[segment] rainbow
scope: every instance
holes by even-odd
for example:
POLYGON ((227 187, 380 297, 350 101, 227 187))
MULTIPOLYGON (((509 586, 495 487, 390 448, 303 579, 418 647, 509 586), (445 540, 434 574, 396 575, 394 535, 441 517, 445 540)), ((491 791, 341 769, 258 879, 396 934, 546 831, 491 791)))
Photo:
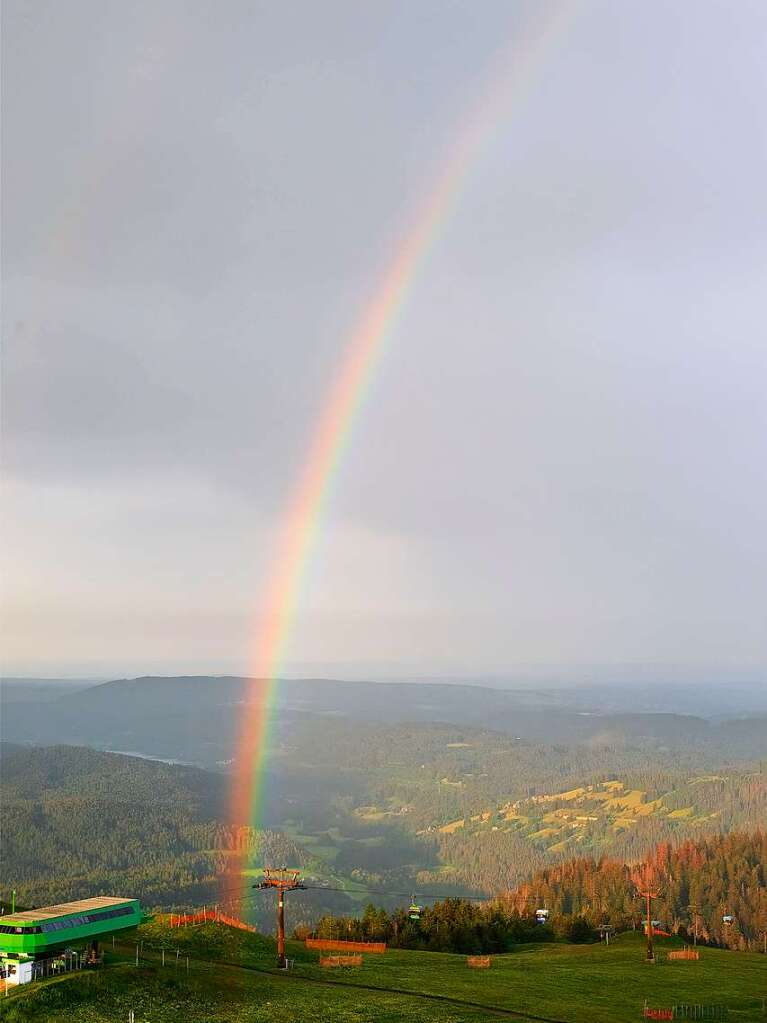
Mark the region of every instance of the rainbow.
POLYGON ((346 344, 342 362, 311 435, 307 454, 286 512, 274 564, 263 599, 266 612, 256 640, 237 753, 231 796, 231 820, 234 825, 257 824, 261 807, 263 769, 268 750, 268 732, 278 676, 288 644, 305 573, 339 465, 349 445, 355 422, 388 339, 393 335, 425 261, 449 219, 470 170, 493 135, 493 129, 504 122, 534 81, 534 73, 570 21, 574 5, 568 2, 549 9, 546 20, 529 26, 524 34, 513 37, 511 49, 500 54, 500 72, 491 75, 484 97, 459 130, 432 188, 417 211, 371 299, 346 344))

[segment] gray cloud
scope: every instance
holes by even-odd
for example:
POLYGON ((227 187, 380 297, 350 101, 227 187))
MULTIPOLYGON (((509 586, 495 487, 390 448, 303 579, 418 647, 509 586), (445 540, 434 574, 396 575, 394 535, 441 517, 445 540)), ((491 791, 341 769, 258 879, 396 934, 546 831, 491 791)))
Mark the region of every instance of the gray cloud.
MULTIPOLYGON (((12 670, 161 670, 245 667, 281 512, 351 328, 498 53, 541 11, 539 4, 473 3, 103 4, 28 4, 10 0, 3 12, 4 346, 3 403, 7 571, 4 600, 12 670)), ((691 14, 683 5, 576 4, 570 28, 491 132, 439 242, 427 258, 354 431, 313 561, 290 654, 294 664, 390 665, 392 670, 505 672, 516 665, 555 664, 574 675, 598 663, 659 662, 752 672, 765 667, 765 305, 767 148, 764 124, 766 13, 761 4, 708 2, 691 14)))

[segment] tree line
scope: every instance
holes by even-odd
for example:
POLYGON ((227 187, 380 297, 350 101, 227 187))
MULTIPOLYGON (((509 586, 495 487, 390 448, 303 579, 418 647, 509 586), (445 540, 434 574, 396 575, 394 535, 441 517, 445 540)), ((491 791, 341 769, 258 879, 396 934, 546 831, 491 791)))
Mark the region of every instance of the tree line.
POLYGON ((606 858, 579 858, 538 871, 530 881, 503 892, 489 902, 450 898, 438 901, 414 914, 404 907, 391 912, 370 903, 361 916, 323 916, 313 928, 298 928, 295 936, 383 941, 394 947, 465 953, 499 953, 509 951, 518 943, 564 938, 573 941, 595 940, 602 924, 618 931, 643 928, 645 903, 637 895, 649 884, 660 893, 652 908, 663 928, 683 938, 742 950, 760 947, 767 932, 767 833, 759 831, 687 841, 676 847, 663 842, 641 861, 631 864, 606 858), (545 924, 536 923, 536 910, 548 912, 545 924))

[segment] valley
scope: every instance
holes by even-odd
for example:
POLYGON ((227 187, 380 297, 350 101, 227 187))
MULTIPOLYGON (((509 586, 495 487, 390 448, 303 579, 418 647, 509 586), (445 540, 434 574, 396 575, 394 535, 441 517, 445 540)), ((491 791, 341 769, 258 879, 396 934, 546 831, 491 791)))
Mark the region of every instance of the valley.
POLYGON ((370 765, 336 745, 337 765, 310 760, 280 771, 278 755, 270 773, 263 821, 258 828, 227 822, 227 777, 224 773, 77 747, 2 747, 5 876, 33 904, 86 896, 104 888, 139 889, 148 905, 169 908, 214 901, 218 877, 229 872, 235 849, 248 848, 247 876, 256 876, 265 862, 284 863, 300 868, 321 890, 302 897, 302 919, 365 901, 364 887, 460 894, 488 894, 523 882, 539 869, 580 855, 637 859, 659 841, 679 842, 710 834, 760 826, 767 817, 767 779, 756 764, 724 765, 718 773, 700 774, 669 766, 644 775, 632 750, 588 752, 562 747, 509 747, 503 736, 424 728, 413 745, 408 729, 385 730, 368 743, 370 765), (394 759, 398 743, 410 751, 410 758, 394 759), (445 744, 445 734, 476 740, 445 744), (377 763, 384 747, 392 759, 377 763), (477 770, 479 757, 487 770, 477 770))

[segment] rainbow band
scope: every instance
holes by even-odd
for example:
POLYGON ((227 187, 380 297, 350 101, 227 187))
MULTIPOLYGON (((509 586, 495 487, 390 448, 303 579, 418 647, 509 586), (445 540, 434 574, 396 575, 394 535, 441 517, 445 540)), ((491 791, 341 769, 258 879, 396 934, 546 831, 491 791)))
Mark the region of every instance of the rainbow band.
POLYGON ((493 77, 485 99, 460 132, 427 199, 420 208, 364 314, 351 335, 341 367, 312 434, 310 445, 285 521, 273 571, 265 595, 265 624, 258 635, 236 759, 231 802, 231 818, 234 825, 257 824, 262 800, 263 765, 268 751, 268 729, 278 673, 287 646, 305 572, 337 469, 350 442, 353 425, 388 339, 392 336, 426 258, 450 216, 469 171, 491 136, 493 125, 506 120, 511 100, 520 101, 523 85, 529 88, 535 71, 567 25, 575 5, 566 2, 551 9, 545 22, 522 38, 514 38, 511 54, 503 53, 502 78, 493 77))

